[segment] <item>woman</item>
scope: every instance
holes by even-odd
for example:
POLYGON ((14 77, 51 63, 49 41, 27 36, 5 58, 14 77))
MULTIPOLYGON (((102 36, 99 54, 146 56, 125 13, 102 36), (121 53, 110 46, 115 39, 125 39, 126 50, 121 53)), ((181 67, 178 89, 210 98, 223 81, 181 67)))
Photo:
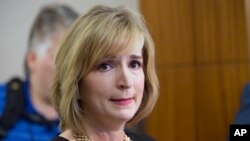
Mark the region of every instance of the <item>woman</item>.
POLYGON ((114 8, 103 6, 96 6, 84 15, 78 18, 66 36, 64 41, 58 51, 55 61, 55 74, 52 89, 52 100, 61 118, 60 125, 63 132, 57 137, 52 140, 57 141, 132 141, 142 141, 153 140, 149 137, 144 135, 139 135, 129 132, 123 131, 126 126, 133 125, 150 114, 157 100, 158 94, 158 81, 155 69, 155 61, 154 44, 142 18, 137 14, 123 7, 114 8))

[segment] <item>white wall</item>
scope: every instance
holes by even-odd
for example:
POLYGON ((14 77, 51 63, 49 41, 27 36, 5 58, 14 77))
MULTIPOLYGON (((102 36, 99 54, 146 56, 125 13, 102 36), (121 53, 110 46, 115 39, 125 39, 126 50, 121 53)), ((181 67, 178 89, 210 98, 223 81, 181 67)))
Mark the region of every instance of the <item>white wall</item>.
POLYGON ((99 4, 103 4, 107 5, 112 6, 124 5, 134 10, 139 11, 138 0, 1 0, 0 3, 0 83, 2 83, 14 76, 24 77, 24 66, 23 68, 24 57, 27 46, 28 35, 32 24, 35 17, 39 10, 39 8, 45 4, 55 2, 66 3, 77 11, 81 13, 85 11, 94 5, 99 4))

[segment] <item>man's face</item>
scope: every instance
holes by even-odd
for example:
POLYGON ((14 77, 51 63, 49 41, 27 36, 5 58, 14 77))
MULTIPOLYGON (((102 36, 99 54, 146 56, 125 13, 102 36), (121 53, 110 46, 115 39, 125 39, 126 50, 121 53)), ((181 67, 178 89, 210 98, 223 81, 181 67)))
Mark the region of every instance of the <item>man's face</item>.
POLYGON ((50 90, 53 71, 54 66, 53 65, 53 58, 56 50, 59 46, 61 42, 63 34, 63 31, 53 34, 46 39, 36 51, 31 53, 33 55, 29 55, 32 57, 27 57, 28 60, 27 60, 30 72, 30 80, 32 92, 39 93, 40 97, 42 97, 46 99, 49 98, 49 92, 50 90))

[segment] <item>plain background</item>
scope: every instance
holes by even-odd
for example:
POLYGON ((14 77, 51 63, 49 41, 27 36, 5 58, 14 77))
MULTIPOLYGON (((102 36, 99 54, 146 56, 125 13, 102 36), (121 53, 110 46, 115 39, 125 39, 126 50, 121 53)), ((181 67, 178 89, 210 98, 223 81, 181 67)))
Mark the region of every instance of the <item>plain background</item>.
POLYGON ((27 47, 27 41, 31 26, 37 14, 42 6, 46 4, 53 3, 65 3, 67 4, 78 12, 82 13, 86 11, 93 6, 97 4, 102 4, 110 6, 116 6, 123 5, 128 7, 135 11, 139 12, 139 0, 1 0, 0 3, 0 83, 4 83, 12 77, 17 76, 24 78, 24 65, 23 67, 25 54, 27 47))

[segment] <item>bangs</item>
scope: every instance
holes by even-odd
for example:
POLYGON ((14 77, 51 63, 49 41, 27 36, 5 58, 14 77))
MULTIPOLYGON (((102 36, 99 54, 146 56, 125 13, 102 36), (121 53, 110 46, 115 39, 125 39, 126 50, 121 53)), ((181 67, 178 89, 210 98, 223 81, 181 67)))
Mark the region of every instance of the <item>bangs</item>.
POLYGON ((141 21, 137 19, 138 17, 131 15, 130 12, 125 9, 121 10, 111 14, 109 12, 111 11, 92 13, 93 17, 89 18, 90 22, 86 22, 84 26, 83 24, 84 29, 82 32, 82 38, 79 40, 84 40, 83 50, 84 54, 83 63, 88 72, 99 64, 105 58, 117 56, 131 52, 134 48, 134 44, 139 40, 145 38, 142 23, 141 21))
POLYGON ((119 55, 124 54, 131 52, 134 48, 134 44, 143 37, 142 33, 137 29, 132 30, 134 31, 123 30, 120 34, 116 35, 114 35, 112 44, 111 44, 105 48, 107 48, 107 51, 104 57, 111 57, 119 55))
MULTIPOLYGON (((94 53, 96 54, 89 53, 93 55, 89 56, 93 62, 92 63, 90 67, 92 68, 96 66, 101 62, 103 58, 107 58, 117 56, 131 52, 134 48, 134 44, 139 40, 142 38, 144 38, 143 34, 138 28, 130 29, 126 27, 123 28, 107 30, 105 31, 106 33, 98 36, 101 38, 97 40, 95 40, 95 46, 92 47, 94 53), (98 42, 99 40, 99 44, 98 42)), ((102 33, 100 31, 96 33, 102 33)))

